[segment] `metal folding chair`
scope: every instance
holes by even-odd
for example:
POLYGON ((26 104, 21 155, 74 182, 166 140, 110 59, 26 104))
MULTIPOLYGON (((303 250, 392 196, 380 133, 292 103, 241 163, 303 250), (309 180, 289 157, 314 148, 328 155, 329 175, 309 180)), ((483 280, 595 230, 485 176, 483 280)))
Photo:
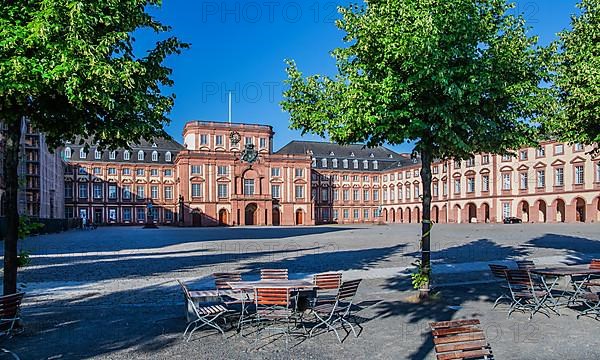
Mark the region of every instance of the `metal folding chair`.
POLYGON ((289 343, 289 337, 292 329, 290 324, 294 323, 294 328, 297 320, 295 304, 294 300, 288 288, 268 288, 255 288, 255 302, 256 310, 255 319, 258 326, 258 331, 256 331, 256 342, 258 342, 263 331, 268 330, 273 330, 277 333, 281 333, 285 336, 286 350, 289 343))
POLYGON ((342 341, 335 326, 339 322, 345 330, 345 325, 349 325, 355 337, 359 336, 348 319, 354 319, 357 326, 361 328, 360 324, 357 323, 351 312, 354 299, 362 279, 357 279, 359 280, 345 281, 340 286, 335 302, 327 302, 322 304, 318 304, 311 309, 311 313, 314 314, 318 321, 316 325, 311 328, 309 335, 311 337, 316 329, 324 325, 329 330, 333 330, 340 344, 342 341))
POLYGON ((432 331, 433 340, 435 347, 436 359, 440 360, 461 359, 493 359, 493 355, 490 346, 486 340, 484 332, 479 326, 481 322, 477 319, 461 320, 439 322, 435 322, 430 324, 432 331))
POLYGON ((507 280, 509 287, 512 302, 508 312, 508 319, 514 311, 519 310, 524 312, 529 311, 530 313, 529 319, 530 321, 535 313, 540 312, 549 317, 548 312, 544 309, 548 309, 560 316, 560 314, 552 307, 548 306, 547 301, 550 295, 548 290, 541 281, 531 276, 530 272, 526 270, 505 270, 507 280))
POLYGON ((223 304, 217 303, 205 303, 196 305, 189 290, 185 284, 179 280, 177 280, 183 290, 188 307, 192 309, 196 318, 188 322, 188 324, 183 335, 184 339, 188 335, 187 341, 189 341, 195 331, 206 326, 210 327, 219 331, 223 335, 225 334, 223 329, 217 324, 217 320, 223 315, 230 311, 223 304))
POLYGON ((288 280, 288 269, 261 269, 260 272, 261 280, 288 280))
POLYGON ((249 314, 249 307, 252 302, 251 296, 248 291, 238 290, 233 290, 230 284, 236 282, 241 282, 242 280, 241 273, 237 272, 221 272, 212 274, 219 296, 225 305, 231 310, 232 307, 239 308, 239 313, 237 331, 241 333, 241 328, 246 319, 249 314))
MULTIPOLYGON (((505 271, 509 269, 507 266, 492 264, 488 264, 491 272, 495 278, 502 279, 506 283, 506 275, 505 271)), ((501 285, 504 292, 495 300, 493 308, 495 308, 501 300, 506 300, 509 302, 511 301, 511 297, 505 292, 508 291, 508 285, 505 283, 501 285)))
POLYGON ((600 318, 600 292, 596 293, 586 293, 581 295, 578 299, 586 308, 579 314, 577 316, 578 320, 582 316, 594 315, 596 319, 600 318))
POLYGON ((522 270, 526 270, 535 269, 536 267, 535 263, 531 260, 518 260, 514 262, 516 262, 518 269, 522 270))

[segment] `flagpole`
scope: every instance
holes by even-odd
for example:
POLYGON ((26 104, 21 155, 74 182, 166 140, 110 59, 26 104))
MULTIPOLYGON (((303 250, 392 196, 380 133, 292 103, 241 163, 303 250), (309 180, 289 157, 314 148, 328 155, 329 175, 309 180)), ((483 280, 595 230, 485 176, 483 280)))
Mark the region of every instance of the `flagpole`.
POLYGON ((228 119, 228 120, 231 125, 232 119, 232 103, 231 92, 229 92, 229 102, 228 119))

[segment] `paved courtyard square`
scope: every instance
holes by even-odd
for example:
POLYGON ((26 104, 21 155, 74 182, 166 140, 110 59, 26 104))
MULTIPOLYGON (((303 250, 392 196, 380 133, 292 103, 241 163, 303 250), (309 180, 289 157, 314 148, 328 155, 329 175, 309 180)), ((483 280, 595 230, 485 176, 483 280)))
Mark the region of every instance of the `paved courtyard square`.
POLYGON ((432 242, 435 287, 442 292, 439 300, 429 304, 414 304, 409 301, 411 263, 419 257, 418 244, 420 229, 419 225, 350 225, 311 227, 179 228, 144 229, 132 227, 109 227, 33 237, 21 242, 20 247, 31 252, 31 264, 19 272, 19 281, 27 295, 24 306, 25 332, 2 343, 25 359, 80 359, 263 358, 348 358, 413 359, 434 358, 427 322, 474 317, 480 318, 497 359, 538 358, 598 358, 600 349, 592 345, 599 322, 586 318, 576 320, 576 311, 565 309, 560 317, 537 314, 530 322, 524 314, 516 313, 507 321, 505 306, 491 308, 500 288, 487 271, 488 262, 511 264, 516 259, 532 259, 540 265, 585 263, 600 256, 600 224, 525 224, 503 225, 435 225, 432 242), (291 278, 303 278, 319 272, 342 271, 345 278, 364 278, 358 293, 359 317, 363 330, 357 339, 351 335, 340 345, 333 334, 322 334, 310 339, 293 339, 289 354, 284 354, 282 339, 265 342, 258 348, 249 340, 228 332, 225 338, 210 331, 199 331, 188 344, 181 339, 185 324, 182 293, 175 280, 180 279, 199 289, 213 286, 210 274, 216 271, 240 270, 247 279, 258 278, 258 269, 267 267, 288 268, 291 278))

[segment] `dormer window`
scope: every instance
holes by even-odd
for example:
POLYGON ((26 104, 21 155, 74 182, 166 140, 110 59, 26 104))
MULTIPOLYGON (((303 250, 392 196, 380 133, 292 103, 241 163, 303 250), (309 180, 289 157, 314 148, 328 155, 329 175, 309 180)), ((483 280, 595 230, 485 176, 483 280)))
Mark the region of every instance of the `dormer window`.
POLYGON ((353 160, 353 167, 354 169, 358 169, 359 167, 359 165, 358 160, 354 159, 356 160, 353 160))
POLYGON ((378 161, 376 160, 374 161, 373 162, 373 168, 374 170, 378 170, 378 161))
POLYGON ((82 148, 80 149, 80 153, 79 155, 80 159, 86 159, 87 155, 84 148, 82 148))
POLYGON ((138 150, 138 155, 137 157, 139 161, 143 161, 144 159, 144 153, 141 149, 139 152, 138 150))
POLYGON ((115 160, 116 158, 116 151, 111 151, 109 154, 109 159, 111 160, 115 160))
POLYGON ((153 162, 157 162, 158 160, 158 153, 157 151, 153 151, 152 154, 152 160, 153 162))
POLYGON ((332 162, 332 166, 333 168, 337 168, 338 166, 338 161, 337 159, 333 159, 332 162))
POLYGON ((388 156, 391 160, 393 158, 393 154, 389 154, 389 156, 388 156))
POLYGON ((363 167, 364 169, 368 169, 369 168, 368 163, 367 159, 366 161, 365 159, 363 162, 363 167))
POLYGON ((343 168, 347 169, 348 167, 348 161, 347 159, 343 159, 342 164, 343 162, 343 168))
POLYGON ((352 151, 350 154, 351 157, 355 157, 355 155, 352 151))
POLYGON ((312 167, 315 168, 316 166, 316 159, 314 158, 312 158, 312 167))
POLYGON ((65 148, 64 152, 64 156, 66 159, 70 159, 72 155, 72 151, 70 147, 66 147, 68 148, 65 148))
POLYGON ((130 160, 130 152, 127 150, 125 150, 123 154, 123 159, 127 161, 130 160))
POLYGON ((165 161, 167 162, 171 162, 172 158, 172 156, 171 152, 166 152, 165 155, 165 161))
POLYGON ((98 150, 95 150, 95 158, 96 160, 100 160, 102 157, 102 152, 98 150))
POLYGON ((327 168, 328 165, 327 160, 328 159, 324 158, 321 160, 321 164, 323 168, 327 168))
POLYGON ((374 158, 374 154, 372 153, 370 153, 369 157, 372 158, 374 158))
POLYGON ((329 154, 329 156, 335 156, 334 152, 332 150, 329 154))
POLYGON ((152 146, 152 148, 157 148, 157 147, 156 143, 153 143, 152 146))

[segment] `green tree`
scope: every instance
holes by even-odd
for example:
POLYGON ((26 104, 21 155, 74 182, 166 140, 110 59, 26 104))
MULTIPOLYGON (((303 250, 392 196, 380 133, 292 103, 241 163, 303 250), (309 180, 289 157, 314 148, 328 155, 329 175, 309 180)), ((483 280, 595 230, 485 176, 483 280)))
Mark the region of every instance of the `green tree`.
POLYGON ((555 75, 553 79, 554 87, 558 100, 556 104, 558 108, 550 107, 552 116, 546 116, 548 129, 555 137, 568 142, 577 142, 590 145, 595 145, 595 153, 599 152, 600 134, 600 0, 583 0, 577 5, 581 12, 579 16, 573 16, 571 21, 572 29, 559 33, 559 39, 556 44, 557 50, 554 65, 555 75))
MULTIPOLYGON (((293 61, 288 61, 287 78, 288 89, 284 92, 283 109, 291 114, 291 128, 320 135, 342 144, 358 142, 371 146, 383 144, 400 144, 408 140, 415 143, 414 152, 422 162, 421 175, 423 187, 422 238, 422 273, 428 278, 430 274, 430 252, 431 164, 436 159, 466 159, 479 152, 505 153, 536 140, 537 132, 532 120, 536 117, 546 91, 539 86, 546 73, 542 62, 544 50, 536 46, 537 38, 528 36, 523 17, 508 14, 512 6, 503 0, 370 0, 363 6, 354 5, 338 9, 342 15, 336 26, 345 32, 347 46, 333 50, 338 72, 334 77, 318 75, 304 77, 293 61)), ((428 293, 430 283, 419 278, 422 297, 428 293)))
POLYGON ((167 116, 174 103, 174 95, 163 95, 161 89, 172 85, 171 70, 162 64, 169 55, 178 53, 188 45, 173 37, 164 36, 141 57, 134 53, 134 31, 168 32, 169 28, 152 17, 147 11, 161 4, 160 0, 105 1, 97 0, 22 0, 4 2, 0 9, 0 119, 6 127, 4 162, 5 167, 8 229, 4 243, 4 294, 16 292, 17 270, 17 245, 19 218, 17 206, 19 146, 23 119, 27 119, 33 127, 46 134, 48 143, 53 147, 59 146, 66 140, 72 140, 79 136, 92 139, 103 147, 126 147, 129 143, 166 135, 162 127, 169 121, 167 116))

